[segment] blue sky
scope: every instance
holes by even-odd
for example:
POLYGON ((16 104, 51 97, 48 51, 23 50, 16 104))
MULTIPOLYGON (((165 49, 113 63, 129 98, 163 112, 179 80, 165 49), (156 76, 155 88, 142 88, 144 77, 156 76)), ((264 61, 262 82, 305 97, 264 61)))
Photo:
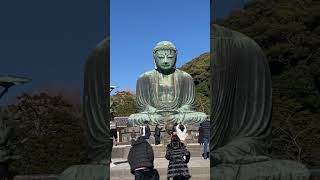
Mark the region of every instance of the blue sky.
MULTIPOLYGON (((154 68, 154 63, 152 55, 153 48, 157 42, 164 40, 168 40, 174 43, 178 50, 177 68, 205 52, 209 52, 210 46, 209 37, 210 39, 210 0, 204 0, 199 1, 189 0, 180 1, 164 0, 160 1, 140 0, 136 1, 120 0, 111 0, 110 35, 111 50, 110 65, 110 83, 119 87, 114 91, 129 90, 135 90, 136 81, 140 74, 154 68)), ((228 1, 216 0, 214 4, 213 10, 211 15, 218 18, 228 15, 230 11, 243 5, 244 0, 232 0, 228 1)))
POLYGON ((82 87, 84 63, 91 49, 95 47, 100 41, 106 37, 108 25, 107 9, 107 2, 104 0, 57 0, 51 1, 35 0, 29 1, 1 1, 0 6, 0 74, 9 74, 25 76, 32 78, 32 82, 24 85, 13 87, 6 96, 4 96, 0 103, 12 102, 15 97, 25 91, 32 91, 46 89, 63 89, 70 92, 70 94, 81 94, 82 87))

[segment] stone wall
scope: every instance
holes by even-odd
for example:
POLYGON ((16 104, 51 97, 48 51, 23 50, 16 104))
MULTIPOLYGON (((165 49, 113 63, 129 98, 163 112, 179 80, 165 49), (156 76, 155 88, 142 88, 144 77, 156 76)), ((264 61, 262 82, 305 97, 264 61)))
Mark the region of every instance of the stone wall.
MULTIPOLYGON (((188 135, 187 140, 188 143, 198 143, 198 134, 199 136, 198 130, 199 126, 197 125, 188 125, 187 127, 187 131, 188 135)), ((133 130, 134 129, 136 134, 140 133, 139 132, 139 127, 137 126, 135 127, 128 127, 123 129, 121 133, 122 133, 122 140, 121 138, 122 143, 120 144, 130 144, 131 142, 131 133, 133 130)), ((170 136, 164 131, 164 127, 163 126, 161 133, 161 143, 163 144, 167 144, 170 140, 170 136)), ((155 126, 150 126, 151 132, 150 142, 153 144, 155 143, 154 140, 154 130, 155 126)))

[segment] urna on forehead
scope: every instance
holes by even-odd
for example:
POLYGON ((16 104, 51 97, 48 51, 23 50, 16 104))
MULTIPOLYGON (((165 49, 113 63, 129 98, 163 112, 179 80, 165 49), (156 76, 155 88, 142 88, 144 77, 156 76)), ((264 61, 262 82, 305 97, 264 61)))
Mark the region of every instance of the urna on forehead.
POLYGON ((176 52, 177 50, 175 46, 172 42, 168 41, 162 41, 158 43, 157 43, 155 47, 154 48, 154 53, 159 50, 172 50, 176 52))
POLYGON ((171 49, 160 49, 158 50, 153 54, 158 55, 176 55, 176 51, 175 51, 171 49))

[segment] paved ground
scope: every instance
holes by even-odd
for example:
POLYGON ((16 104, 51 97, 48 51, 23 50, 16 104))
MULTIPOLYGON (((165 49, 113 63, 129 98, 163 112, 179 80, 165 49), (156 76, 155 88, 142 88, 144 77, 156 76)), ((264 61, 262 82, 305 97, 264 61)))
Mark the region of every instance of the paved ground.
MULTIPOLYGON (((118 145, 113 148, 113 157, 117 158, 112 158, 112 162, 113 162, 110 166, 111 175, 111 179, 116 180, 133 180, 134 178, 130 171, 130 167, 128 163, 126 158, 130 148, 130 145, 118 145)), ((191 152, 191 158, 188 164, 189 169, 193 179, 200 180, 208 180, 210 172, 209 168, 210 164, 210 160, 205 160, 201 157, 202 149, 203 147, 198 144, 191 144, 191 143, 187 145, 187 149, 191 152)), ((166 149, 166 146, 161 144, 159 145, 152 145, 154 151, 155 157, 154 164, 160 175, 160 180, 165 180, 167 175, 167 169, 169 161, 164 158, 166 149)))
MULTIPOLYGON (((113 148, 120 148, 125 147, 129 147, 132 145, 116 145, 118 146, 113 146, 113 148)), ((198 143, 188 143, 187 146, 197 146, 200 144, 198 143)), ((154 144, 150 144, 154 147, 161 146, 165 146, 162 144, 156 145, 154 144)))
MULTIPOLYGON (((210 161, 208 160, 204 160, 203 158, 199 157, 191 157, 190 161, 188 164, 188 166, 192 176, 192 179, 201 180, 207 180, 209 179, 210 169, 209 171, 210 161)), ((126 159, 123 159, 119 158, 117 159, 112 159, 113 163, 111 164, 110 168, 111 174, 111 179, 116 180, 129 180, 134 179, 133 175, 130 174, 130 167, 128 163, 121 163, 122 162, 126 161, 126 159)), ((164 158, 156 158, 154 162, 155 168, 159 171, 160 177, 161 180, 167 179, 166 178, 168 162, 170 162, 164 158)))
MULTIPOLYGON (((197 157, 191 157, 190 161, 188 164, 189 167, 208 167, 208 169, 210 165, 210 161, 209 159, 205 160, 203 158, 197 157)), ((110 167, 112 169, 110 170, 126 169, 130 169, 129 163, 120 163, 122 162, 126 161, 126 159, 122 159, 118 158, 119 159, 112 159, 112 163, 113 162, 110 167), (115 162, 117 165, 116 165, 114 164, 115 162), (118 164, 117 163, 119 163, 121 164, 118 164)), ((164 158, 156 158, 154 162, 155 168, 167 168, 169 161, 164 158)))

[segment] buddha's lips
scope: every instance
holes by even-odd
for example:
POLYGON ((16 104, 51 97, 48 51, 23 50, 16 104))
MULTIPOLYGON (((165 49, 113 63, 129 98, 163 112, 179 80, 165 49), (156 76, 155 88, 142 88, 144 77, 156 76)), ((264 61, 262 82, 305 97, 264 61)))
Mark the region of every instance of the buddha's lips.
POLYGON ((172 66, 168 65, 162 65, 162 67, 166 68, 170 68, 172 66))

